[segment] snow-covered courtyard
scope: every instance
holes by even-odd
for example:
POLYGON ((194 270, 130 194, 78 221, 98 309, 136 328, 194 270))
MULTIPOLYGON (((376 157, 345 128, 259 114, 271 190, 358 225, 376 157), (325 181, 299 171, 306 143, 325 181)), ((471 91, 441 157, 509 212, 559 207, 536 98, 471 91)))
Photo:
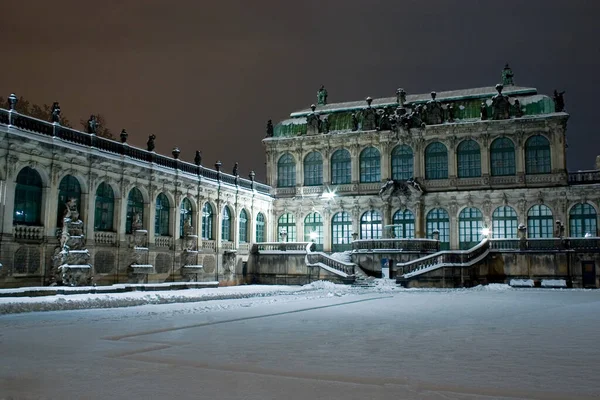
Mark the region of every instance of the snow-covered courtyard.
POLYGON ((566 399, 595 398, 600 392, 596 368, 600 367, 600 291, 584 290, 516 289, 501 285, 452 290, 406 290, 380 280, 375 287, 358 288, 321 282, 302 287, 276 286, 253 286, 159 292, 57 296, 45 298, 0 298, 0 318, 0 399, 401 399, 484 399, 503 398, 566 399), (129 305, 144 303, 160 303, 129 307, 14 313, 31 310, 129 305))

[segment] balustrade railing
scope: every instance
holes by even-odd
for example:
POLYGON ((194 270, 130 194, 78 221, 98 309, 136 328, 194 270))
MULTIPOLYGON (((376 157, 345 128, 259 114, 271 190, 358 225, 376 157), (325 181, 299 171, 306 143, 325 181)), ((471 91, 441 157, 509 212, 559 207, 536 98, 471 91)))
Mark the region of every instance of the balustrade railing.
POLYGON ((205 240, 203 239, 201 243, 202 243, 202 249, 208 250, 212 250, 214 251, 216 247, 216 242, 213 240, 205 240))
MULTIPOLYGON (((88 147, 92 146, 104 151, 116 154, 121 154, 136 160, 154 163, 165 168, 176 169, 192 174, 201 176, 208 179, 217 180, 217 172, 204 167, 195 165, 152 152, 131 146, 126 143, 122 143, 90 134, 18 113, 14 111, 10 112, 4 109, 0 109, 0 124, 12 125, 24 130, 48 136, 55 136, 65 141, 88 147)), ((221 173, 221 182, 230 185, 254 190, 260 193, 269 194, 272 187, 254 181, 254 185, 250 180, 221 173)))
POLYGON ((96 244, 107 245, 113 245, 116 243, 116 239, 117 235, 115 232, 101 232, 99 231, 94 233, 94 240, 96 244))
POLYGON ((490 249, 497 252, 506 251, 560 251, 575 250, 600 251, 600 238, 596 237, 589 237, 585 238, 577 237, 567 237, 563 238, 538 238, 516 239, 490 239, 490 249))
POLYGON ((155 236, 154 238, 155 246, 159 248, 166 248, 171 249, 173 246, 173 237, 167 236, 155 236))
POLYGON ((263 242, 261 243, 256 243, 253 245, 252 252, 254 253, 258 253, 266 251, 272 251, 305 252, 307 251, 307 245, 313 244, 309 242, 263 242))
POLYGON ((224 250, 233 250, 234 248, 234 242, 229 241, 225 241, 221 243, 221 248, 224 250))
POLYGON ((34 240, 38 241, 43 240, 44 236, 44 227, 42 226, 14 225, 13 228, 13 235, 16 240, 34 240))
POLYGON ((308 266, 322 264, 341 272, 347 275, 354 275, 356 265, 352 263, 348 263, 333 258, 324 253, 320 252, 309 252, 306 257, 308 266))
POLYGON ((355 251, 391 250, 422 252, 431 252, 431 253, 439 251, 439 241, 431 239, 360 239, 352 242, 352 249, 355 251))
POLYGON ((471 266, 489 254, 489 243, 488 239, 484 239, 479 244, 468 250, 443 251, 401 264, 397 264, 400 273, 406 278, 437 269, 443 267, 466 267, 471 266))
POLYGON ((600 182, 600 170, 583 170, 585 171, 568 172, 568 184, 577 184, 596 183, 600 182))

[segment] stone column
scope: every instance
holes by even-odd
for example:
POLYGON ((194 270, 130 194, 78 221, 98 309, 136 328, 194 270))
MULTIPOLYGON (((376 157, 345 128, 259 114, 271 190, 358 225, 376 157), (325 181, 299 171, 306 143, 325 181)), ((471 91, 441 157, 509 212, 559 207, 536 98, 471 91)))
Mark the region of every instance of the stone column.
MULTIPOLYGON (((2 232, 5 234, 12 234, 13 219, 14 211, 14 204, 16 187, 16 183, 12 180, 8 180, 6 181, 0 181, 0 186, 3 190, 0 191, 0 200, 5 198, 6 202, 5 204, 0 203, 3 207, 2 206, 3 216, 3 221, 2 232)), ((42 197, 42 210, 44 207, 44 197, 42 197)))
POLYGON ((351 183, 355 184, 359 183, 360 177, 360 171, 359 148, 359 144, 354 144, 350 146, 351 160, 351 183))
POLYGON ((457 162, 456 157, 456 152, 454 146, 454 144, 451 144, 448 149, 448 178, 451 179, 455 179, 457 176, 456 166, 457 162))
POLYGON ((304 184, 303 179, 304 175, 303 166, 303 151, 299 150, 295 152, 296 160, 296 187, 302 187, 304 184))
POLYGON ((54 237, 56 232, 57 225, 58 199, 58 187, 50 186, 52 187, 44 187, 42 190, 42 213, 41 220, 45 228, 46 236, 54 237))
POLYGON ((423 150, 422 146, 415 146, 413 150, 413 175, 415 179, 421 182, 425 179, 424 172, 424 161, 423 150))
POLYGON ((380 173, 382 182, 387 179, 392 177, 391 161, 390 154, 390 148, 389 144, 385 143, 380 148, 381 156, 380 173))
POLYGON ((331 252, 331 220, 332 216, 330 211, 324 210, 322 214, 323 218, 323 250, 326 252, 331 252))
POLYGON ((425 230, 424 228, 425 224, 424 207, 422 201, 419 200, 415 205, 414 209, 415 219, 415 238, 425 238, 425 230))
POLYGON ((386 232, 386 226, 388 226, 392 224, 392 216, 391 214, 392 210, 392 206, 390 203, 386 203, 383 205, 382 212, 383 218, 382 225, 383 223, 382 230, 382 238, 384 238, 391 237, 389 229, 386 232))
POLYGON ((331 183, 331 170, 330 157, 330 153, 329 149, 327 149, 323 151, 323 184, 326 185, 330 185, 331 183))

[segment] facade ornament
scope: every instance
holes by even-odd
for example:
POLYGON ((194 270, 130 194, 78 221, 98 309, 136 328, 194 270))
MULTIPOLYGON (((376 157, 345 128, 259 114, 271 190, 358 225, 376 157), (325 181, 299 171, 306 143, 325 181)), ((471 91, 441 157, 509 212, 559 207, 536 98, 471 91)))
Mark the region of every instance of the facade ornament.
POLYGON ((565 92, 566 91, 559 92, 556 90, 554 90, 553 98, 555 105, 555 112, 564 112, 564 106, 565 106, 563 94, 564 96, 565 92))
POLYGON ((537 200, 539 204, 543 204, 544 202, 544 196, 542 191, 539 191, 537 194, 537 200))
POLYGON ((147 151, 152 152, 154 151, 155 147, 155 141, 156 137, 154 134, 150 134, 147 143, 147 151))
POLYGON ((414 109, 410 114, 407 114, 401 117, 400 122, 403 128, 409 130, 412 128, 424 128, 426 125, 422 119, 423 111, 423 106, 419 104, 414 109))
POLYGON ((202 159, 201 152, 198 150, 196 150, 194 160, 195 165, 200 166, 202 161, 202 159))
POLYGON ((121 134, 120 132, 120 137, 121 143, 126 143, 128 138, 128 134, 125 129, 122 129, 121 134))
POLYGON ((181 152, 179 148, 178 147, 174 147, 172 150, 172 154, 174 159, 179 159, 180 153, 181 152))
POLYGON ((480 106, 480 118, 483 122, 483 120, 488 120, 488 116, 487 105, 485 101, 483 101, 480 106))
POLYGON ((239 163, 237 162, 235 162, 232 172, 232 175, 237 177, 238 176, 239 176, 238 170, 239 168, 239 163))
POLYGON ((17 96, 13 93, 10 94, 12 95, 9 95, 7 100, 10 112, 11 111, 15 111, 16 106, 18 102, 18 100, 17 96))
POLYGON ((51 113, 51 122, 59 124, 60 122, 60 116, 61 110, 60 106, 58 102, 54 102, 52 106, 51 113))
POLYGON ((321 121, 319 116, 315 111, 316 107, 313 103, 311 106, 311 113, 308 114, 306 118, 307 122, 307 135, 315 135, 319 133, 320 134, 322 121, 321 121))
POLYGON ((454 107, 453 104, 449 103, 448 103, 446 108, 448 116, 448 122, 454 122, 455 115, 454 111, 454 107))
POLYGON ((523 109, 522 111, 521 105, 518 99, 515 99, 514 103, 515 113, 515 117, 518 118, 522 117, 524 114, 523 109))
POLYGON ((88 121, 87 120, 87 125, 86 132, 89 134, 96 134, 98 125, 98 123, 95 115, 91 115, 88 121))
POLYGON ((270 118, 267 122, 266 131, 266 137, 269 138, 274 136, 274 129, 273 124, 271 119, 270 118))
POLYGON ((322 121, 322 133, 329 133, 330 129, 330 125, 328 117, 325 117, 322 121))
POLYGON ((502 194, 502 202, 504 206, 507 206, 509 203, 508 197, 506 193, 504 191, 502 194))
POLYGON ((491 214, 492 203, 490 199, 489 198, 485 198, 483 202, 482 207, 486 216, 490 216, 491 214))
POLYGON ((494 120, 510 119, 510 104, 508 96, 502 95, 503 85, 497 83, 496 88, 498 93, 492 97, 492 116, 494 120))
POLYGON ((406 102, 406 93, 404 89, 402 88, 398 88, 396 91, 396 102, 401 106, 399 107, 403 107, 406 102))
POLYGON ((362 130, 365 131, 371 130, 375 130, 377 125, 377 114, 375 110, 371 107, 372 99, 371 97, 367 97, 366 100, 367 104, 367 108, 362 111, 362 130))
POLYGON ((324 86, 325 85, 321 85, 321 86, 317 93, 317 104, 320 105, 326 105, 327 103, 328 92, 327 91, 324 86))
POLYGON ((356 115, 356 113, 352 113, 351 116, 351 127, 352 131, 357 131, 358 129, 358 119, 356 115))
POLYGON ((426 103, 425 112, 425 120, 427 124, 439 124, 443 123, 444 112, 440 102, 436 100, 437 93, 433 90, 431 93, 431 99, 426 103))
POLYGON ((506 63, 503 70, 502 71, 502 84, 505 86, 514 85, 514 83, 513 79, 514 75, 512 69, 510 68, 508 63, 506 63))

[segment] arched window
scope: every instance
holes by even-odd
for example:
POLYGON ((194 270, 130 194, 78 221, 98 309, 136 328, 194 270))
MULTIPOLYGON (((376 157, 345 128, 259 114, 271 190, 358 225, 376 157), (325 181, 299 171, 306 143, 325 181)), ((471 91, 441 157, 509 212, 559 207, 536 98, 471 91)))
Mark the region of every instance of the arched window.
POLYGON ((457 148, 457 156, 458 178, 481 177, 481 157, 479 144, 473 140, 463 140, 457 148))
POLYGON ((315 186, 322 185, 323 181, 323 162, 321 154, 319 152, 313 151, 306 156, 304 160, 304 186, 315 186))
POLYGON ((41 225, 42 189, 42 181, 38 172, 29 167, 24 167, 17 176, 14 203, 13 225, 41 225))
POLYGON ((351 156, 348 150, 344 149, 341 149, 334 152, 331 158, 331 183, 335 185, 336 184, 346 184, 351 183, 351 156))
POLYGON ((513 208, 508 206, 502 206, 495 209, 492 215, 492 238, 501 239, 512 239, 517 238, 518 222, 517 214, 513 208))
POLYGON ((280 216, 278 220, 278 233, 280 241, 292 242, 296 242, 296 228, 295 217, 292 213, 288 213, 280 216))
POLYGON ((414 214, 409 210, 398 210, 393 216, 392 222, 394 226, 393 229, 393 233, 395 238, 415 238, 415 221, 414 214))
POLYGON ((96 191, 95 206, 95 210, 94 229, 97 231, 113 231, 114 207, 114 193, 112 187, 103 181, 98 187, 96 191))
POLYGON ((491 143, 490 152, 491 176, 502 176, 515 175, 516 171, 515 164, 515 151, 513 142, 507 138, 498 138, 491 143))
POLYGON ((184 228, 187 221, 189 221, 190 226, 194 226, 193 217, 192 219, 193 211, 191 202, 188 198, 184 198, 181 203, 180 208, 180 237, 184 237, 184 228))
POLYGON ((144 220, 144 202, 142 194, 139 189, 134 188, 129 192, 127 204, 126 225, 126 233, 131 235, 132 231, 132 223, 134 219, 138 219, 142 224, 144 220))
POLYGON ((243 208, 240 212, 238 226, 239 224, 239 243, 247 243, 248 241, 248 220, 247 213, 243 208))
POLYGON ((446 147, 441 142, 435 142, 428 145, 425 151, 425 159, 426 179, 448 179, 448 156, 446 147))
POLYGON ((426 221, 426 232, 427 238, 432 239, 434 230, 438 230, 439 232, 440 250, 449 250, 449 218, 448 214, 445 209, 437 208, 432 210, 427 214, 426 221))
POLYGON ((573 206, 570 211, 569 216, 569 228, 570 226, 569 236, 574 237, 584 237, 588 236, 595 237, 597 236, 597 214, 594 208, 589 204, 585 203, 581 203, 573 206))
POLYGON ((256 219, 256 242, 260 243, 265 241, 265 219, 264 214, 260 213, 258 213, 256 219))
POLYGON ((214 240, 213 231, 213 219, 214 215, 212 206, 206 201, 202 209, 202 240, 214 240))
POLYGON ((66 175, 61 181, 59 187, 58 205, 57 224, 58 227, 61 227, 63 223, 63 219, 65 214, 67 205, 66 206, 67 201, 74 199, 76 203, 77 209, 81 212, 83 208, 81 202, 81 190, 79 182, 74 176, 70 175, 66 175))
POLYGON ((277 184, 278 187, 294 187, 296 184, 296 168, 294 159, 292 155, 288 153, 279 158, 278 165, 278 170, 277 175, 278 179, 277 184))
POLYGON ((331 228, 332 248, 332 252, 339 252, 351 250, 351 244, 352 240, 351 236, 352 228, 352 223, 350 216, 347 212, 338 212, 333 216, 331 228))
POLYGON ((323 221, 322 217, 317 211, 306 216, 304 222, 304 240, 308 242, 314 242, 316 246, 316 251, 323 251, 323 221))
POLYGON ((407 145, 399 145, 394 148, 391 155, 392 175, 392 179, 397 180, 407 180, 413 176, 413 153, 411 148, 407 145))
POLYGON ((362 215, 360 222, 360 235, 361 239, 380 239, 382 232, 382 217, 380 212, 375 210, 369 210, 362 215))
POLYGON ((155 236, 169 236, 170 206, 169 201, 164 193, 160 193, 157 197, 155 211, 156 209, 155 220, 155 236))
POLYGON ((381 181, 380 160, 380 152, 376 148, 372 147, 368 147, 361 152, 360 157, 360 183, 379 182, 381 181))
POLYGON ((482 232, 483 226, 483 216, 480 210, 472 207, 464 208, 459 215, 459 245, 460 249, 468 249, 479 243, 483 238, 482 232))
POLYGON ((536 135, 529 138, 525 144, 526 170, 526 174, 536 174, 551 173, 551 160, 550 145, 548 139, 541 135, 536 135))
POLYGON ((231 241, 231 212, 228 206, 225 206, 223 210, 222 219, 222 226, 221 237, 222 241, 231 241))
POLYGON ((527 225, 528 238, 549 238, 553 237, 553 216, 551 210, 545 205, 534 205, 528 210, 527 225))

